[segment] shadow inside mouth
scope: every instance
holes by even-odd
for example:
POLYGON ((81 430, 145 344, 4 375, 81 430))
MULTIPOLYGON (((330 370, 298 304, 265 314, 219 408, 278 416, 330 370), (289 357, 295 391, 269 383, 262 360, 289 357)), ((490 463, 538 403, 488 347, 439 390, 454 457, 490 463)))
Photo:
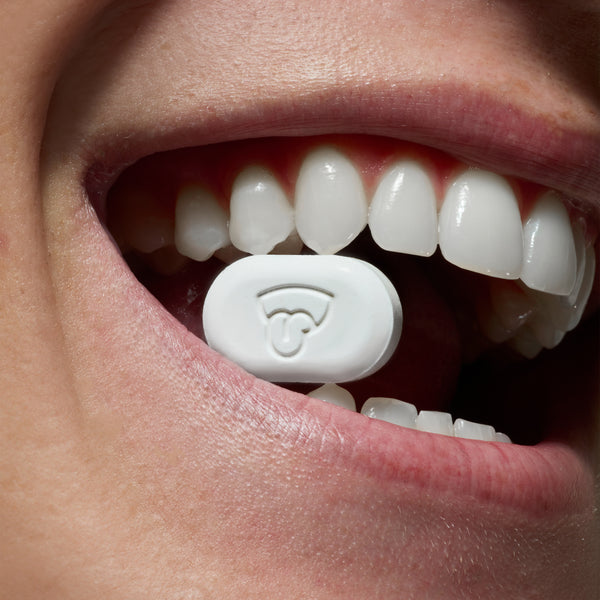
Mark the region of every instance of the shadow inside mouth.
MULTIPOLYGON (((433 256, 425 258, 384 250, 375 243, 371 234, 366 229, 339 253, 371 263, 388 277, 399 294, 404 315, 403 331, 397 350, 386 365, 366 379, 340 384, 354 396, 358 411, 371 396, 394 398, 413 404, 420 410, 448 411, 453 417, 490 425, 511 437, 516 444, 535 445, 551 436, 572 437, 571 432, 585 426, 598 396, 598 335, 588 335, 585 342, 577 329, 552 351, 544 350, 536 359, 525 359, 506 344, 490 342, 489 333, 482 330, 480 312, 492 293, 490 281, 501 286, 505 282, 456 267, 445 260, 438 249, 433 256), (564 412, 567 397, 575 409, 564 412)), ((178 181, 197 178, 196 165, 201 164, 203 177, 221 183, 233 180, 236 166, 244 163, 248 149, 259 149, 275 164, 289 160, 292 154, 278 153, 279 140, 256 146, 253 141, 231 146, 224 144, 211 149, 211 162, 197 161, 201 149, 172 154, 166 161, 166 170, 155 176, 163 157, 155 155, 126 170, 100 211, 111 228, 111 217, 120 226, 111 230, 133 274, 163 305, 170 313, 199 338, 204 340, 202 317, 204 299, 214 279, 228 263, 244 254, 232 246, 222 248, 209 260, 197 262, 179 254, 175 247, 172 232, 178 181), (148 240, 143 237, 144 226, 136 229, 137 250, 124 240, 123 223, 135 222, 141 213, 155 219, 152 243, 156 242, 156 231, 167 231, 159 249, 139 250, 148 240)), ((285 385, 291 390, 309 393, 324 382, 315 381, 314 385, 285 385)), ((448 172, 454 163, 447 157, 436 157, 448 172)), ((398 143, 387 139, 383 145, 398 143)), ((313 253, 305 248, 298 252, 313 253)))
MULTIPOLYGON (((518 355, 504 345, 493 344, 479 331, 474 317, 473 291, 488 278, 450 266, 439 254, 427 259, 386 252, 377 247, 366 232, 341 253, 368 261, 382 270, 396 286, 402 302, 405 318, 403 334, 396 353, 380 371, 363 380, 339 384, 355 396, 358 411, 370 396, 394 397, 416 405, 419 410, 441 410, 471 421, 489 424, 510 436, 514 443, 535 445, 550 436, 565 435, 566 429, 581 425, 579 405, 583 403, 581 383, 567 383, 578 377, 572 375, 576 365, 572 357, 574 347, 578 351, 577 335, 570 336, 554 351, 544 351, 537 359, 529 360, 518 355), (567 408, 574 414, 563 413, 567 408)), ((174 274, 160 274, 135 252, 130 252, 126 259, 134 275, 165 307, 168 311, 198 337, 203 340, 202 314, 204 299, 212 282, 225 266, 221 260, 214 258, 202 263, 191 261, 174 274)), ((286 384, 285 388, 307 394, 321 384, 286 384)), ((587 361, 588 369, 598 368, 593 359, 587 361)), ((597 356, 597 345, 589 351, 588 356, 597 356)), ((595 391, 587 389, 584 394, 593 398, 595 391)))

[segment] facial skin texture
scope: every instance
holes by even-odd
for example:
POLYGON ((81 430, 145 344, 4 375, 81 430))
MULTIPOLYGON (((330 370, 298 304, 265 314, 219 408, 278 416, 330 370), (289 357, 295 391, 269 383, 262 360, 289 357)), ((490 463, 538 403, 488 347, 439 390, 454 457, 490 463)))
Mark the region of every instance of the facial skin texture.
MULTIPOLYGON (((136 598, 406 598, 543 598, 595 600, 599 588, 600 532, 587 473, 577 474, 569 509, 525 509, 525 497, 506 505, 486 498, 476 482, 469 497, 430 482, 428 486, 393 477, 399 467, 370 468, 347 457, 364 451, 355 421, 244 375, 204 349, 132 278, 86 200, 84 180, 91 167, 107 178, 126 164, 152 152, 241 138, 337 132, 388 135, 437 147, 499 172, 517 175, 571 193, 596 227, 600 213, 599 10, 598 2, 368 1, 142 1, 6 0, 0 15, 0 179, 0 334, 4 344, 0 359, 0 598, 89 599, 136 598)), ((599 428, 592 423, 581 462, 599 474, 593 451, 599 428)), ((436 440, 417 452, 436 454, 436 440)), ((586 394, 598 389, 592 384, 580 384, 586 394)))

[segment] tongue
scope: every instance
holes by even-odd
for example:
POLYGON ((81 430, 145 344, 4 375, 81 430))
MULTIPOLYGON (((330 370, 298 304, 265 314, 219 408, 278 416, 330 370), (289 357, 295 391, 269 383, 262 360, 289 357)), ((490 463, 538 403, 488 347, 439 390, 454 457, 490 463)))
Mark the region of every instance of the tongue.
MULTIPOLYGON (((455 390, 461 367, 461 348, 454 314, 421 268, 423 261, 402 255, 383 252, 368 243, 358 241, 347 253, 373 263, 384 272, 396 287, 402 303, 404 318, 402 336, 395 353, 386 365, 368 378, 341 385, 353 394, 359 408, 369 396, 381 396, 397 398, 414 404, 420 409, 441 410, 447 408, 455 390)), ((203 338, 202 313, 204 299, 213 280, 224 266, 222 262, 214 258, 202 263, 189 263, 184 269, 173 275, 161 275, 133 263, 132 268, 140 281, 165 307, 176 318, 198 337, 203 338)), ((314 385, 287 386, 305 393, 317 387, 319 382, 314 385)))

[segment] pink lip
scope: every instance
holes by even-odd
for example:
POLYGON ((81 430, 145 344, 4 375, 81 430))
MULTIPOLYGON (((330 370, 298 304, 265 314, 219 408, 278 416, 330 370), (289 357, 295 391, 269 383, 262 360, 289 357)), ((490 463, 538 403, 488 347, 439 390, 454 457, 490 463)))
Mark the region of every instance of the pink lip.
MULTIPOLYGON (((163 123, 156 123, 156 131, 131 130, 124 145, 122 136, 94 140, 87 180, 88 190, 94 205, 102 212, 102 201, 108 186, 123 166, 154 152, 243 138, 282 135, 304 135, 335 132, 379 134, 433 146, 471 162, 562 190, 593 206, 595 214, 600 214, 597 191, 600 187, 600 137, 562 129, 561 124, 508 107, 493 98, 446 88, 436 90, 361 92, 359 101, 336 90, 325 90, 285 108, 276 104, 262 107, 260 113, 239 111, 232 115, 215 117, 165 114, 163 123), (173 122, 185 122, 185 127, 173 128, 173 122)), ((423 433, 401 428, 313 400, 251 377, 213 352, 172 317, 147 293, 136 309, 140 318, 157 311, 165 313, 156 325, 160 335, 175 340, 194 361, 215 378, 230 383, 251 428, 266 429, 282 444, 298 447, 318 461, 353 471, 369 486, 415 495, 442 493, 480 503, 489 503, 533 514, 558 515, 594 505, 594 480, 592 470, 573 447, 560 441, 548 441, 533 447, 474 442, 423 433)))
POLYGON ((404 87, 399 90, 381 89, 355 90, 323 89, 289 104, 274 100, 257 109, 241 107, 229 115, 190 114, 165 111, 153 130, 132 128, 126 135, 112 135, 90 140, 88 187, 96 204, 121 168, 145 156, 157 152, 239 139, 274 136, 301 136, 331 133, 361 133, 393 137, 437 148, 467 162, 508 175, 512 175, 560 190, 579 204, 585 201, 587 210, 596 220, 600 215, 600 205, 597 192, 600 187, 600 131, 588 133, 570 129, 566 123, 551 115, 534 114, 483 92, 475 93, 468 88, 446 85, 430 89, 404 87))

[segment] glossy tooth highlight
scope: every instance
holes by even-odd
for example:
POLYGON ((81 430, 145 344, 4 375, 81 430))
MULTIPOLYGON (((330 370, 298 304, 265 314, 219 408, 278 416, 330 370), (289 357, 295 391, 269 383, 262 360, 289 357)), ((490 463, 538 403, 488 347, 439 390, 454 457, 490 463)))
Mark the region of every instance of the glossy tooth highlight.
POLYGON ((454 435, 461 438, 468 439, 486 441, 497 441, 495 429, 491 426, 473 422, 460 418, 454 422, 454 435))
POLYGON ((296 228, 303 242, 318 254, 334 254, 348 245, 366 227, 368 206, 361 177, 353 165, 343 154, 332 148, 322 147, 311 152, 305 159, 301 167, 296 184, 295 201, 296 228))
POLYGON ((179 253, 198 261, 204 261, 210 258, 216 250, 226 247, 230 244, 228 229, 228 221, 226 212, 211 193, 199 186, 188 186, 181 191, 177 199, 175 221, 175 244, 179 253))
POLYGON ((454 436, 454 429, 451 415, 447 412, 423 410, 418 413, 416 424, 416 428, 421 431, 450 436, 454 436))
POLYGON ((416 162, 407 160, 396 163, 385 174, 378 185, 370 205, 368 221, 372 237, 379 246, 388 251, 425 256, 431 256, 437 248, 438 234, 437 203, 434 189, 429 176, 422 166, 416 162))
POLYGON ((233 245, 242 251, 252 254, 267 254, 278 244, 286 240, 294 230, 294 212, 283 190, 271 172, 259 166, 251 166, 246 168, 238 175, 233 184, 230 203, 230 211, 229 234, 233 245))
POLYGON ((568 213, 558 196, 555 192, 550 191, 538 199, 524 225, 524 258, 521 279, 529 288, 560 295, 568 295, 575 285, 577 264, 574 238, 568 213))
POLYGON ((518 204, 512 188, 505 179, 493 173, 474 169, 470 169, 456 178, 447 191, 441 208, 439 220, 439 242, 442 253, 449 262, 467 270, 505 279, 516 279, 520 276, 522 261, 522 228, 518 204))
POLYGON ((407 403, 393 398, 381 397, 370 397, 365 403, 361 410, 361 414, 368 416, 368 417, 381 420, 401 426, 411 428, 416 428, 417 410, 413 404, 407 403))
POLYGON ((451 414, 444 412, 422 410, 418 414, 415 405, 392 398, 382 397, 371 397, 366 401, 361 410, 362 414, 371 418, 381 420, 404 427, 416 429, 426 432, 467 439, 491 442, 500 442, 511 443, 511 439, 503 433, 497 433, 492 426, 474 422, 459 418, 453 424, 451 414))
POLYGON ((317 399, 345 408, 349 410, 356 411, 356 404, 354 398, 350 392, 339 386, 333 383, 327 383, 307 394, 310 397, 317 399))
POLYGON ((183 188, 177 199, 175 221, 165 216, 160 204, 149 197, 130 194, 118 206, 115 233, 123 246, 147 254, 149 264, 159 272, 175 271, 179 265, 169 258, 166 270, 160 266, 160 253, 169 249, 174 242, 179 254, 201 262, 214 255, 228 264, 249 254, 299 254, 305 244, 320 254, 335 253, 351 242, 368 223, 374 242, 387 251, 426 256, 434 254, 438 240, 444 258, 459 267, 489 275, 489 296, 477 301, 477 316, 482 333, 494 343, 507 343, 524 357, 533 358, 544 348, 553 348, 581 319, 595 278, 595 252, 586 240, 583 223, 572 224, 557 192, 548 191, 539 198, 523 228, 515 195, 505 178, 483 170, 470 169, 457 176, 447 190, 438 219, 434 188, 426 169, 413 158, 394 162, 379 181, 369 208, 361 176, 348 158, 337 150, 324 145, 308 153, 301 167, 295 188, 295 209, 271 171, 255 164, 241 170, 232 187, 230 219, 215 197, 198 184, 183 188))

